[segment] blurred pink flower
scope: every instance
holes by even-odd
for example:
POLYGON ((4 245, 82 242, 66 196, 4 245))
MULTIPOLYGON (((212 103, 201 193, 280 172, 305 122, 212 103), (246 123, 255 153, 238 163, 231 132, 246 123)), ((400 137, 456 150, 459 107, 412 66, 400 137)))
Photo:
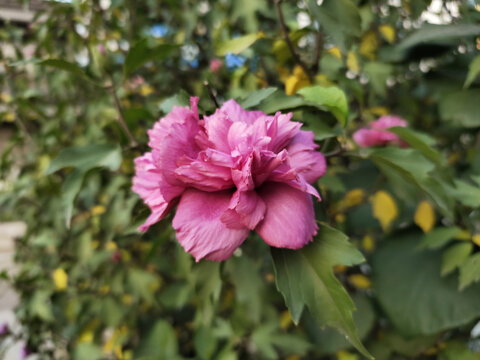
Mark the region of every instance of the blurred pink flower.
POLYGON ((151 209, 151 214, 139 230, 144 231, 160 220, 178 204, 173 223, 179 243, 198 260, 204 258, 220 262, 230 257, 246 238, 250 230, 255 230, 267 244, 276 247, 298 249, 310 242, 317 231, 312 196, 320 197, 312 185, 326 172, 326 160, 317 150, 313 132, 300 130, 301 123, 291 121, 292 114, 277 113, 271 117, 260 111, 245 111, 233 100, 228 101, 212 115, 199 118, 197 106, 198 98, 191 97, 191 108, 174 107, 171 113, 159 120, 149 132, 149 145, 153 150, 135 159, 136 171, 132 188, 151 209))
POLYGON ((383 146, 389 144, 396 144, 402 146, 406 145, 397 135, 386 130, 392 127, 407 127, 407 121, 397 116, 390 115, 386 115, 381 117, 377 120, 370 123, 369 124, 370 129, 360 129, 353 134, 354 141, 361 147, 383 146))
POLYGON ((97 49, 100 53, 102 55, 106 55, 107 51, 106 52, 106 47, 102 44, 97 44, 97 49))
POLYGON ((210 62, 210 68, 211 72, 215 74, 216 73, 219 71, 223 64, 221 60, 217 59, 212 59, 210 62))

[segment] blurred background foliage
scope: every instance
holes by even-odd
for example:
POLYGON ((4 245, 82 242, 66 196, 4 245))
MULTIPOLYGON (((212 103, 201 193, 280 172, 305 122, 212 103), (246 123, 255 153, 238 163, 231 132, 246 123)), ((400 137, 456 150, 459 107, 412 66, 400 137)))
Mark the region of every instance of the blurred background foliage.
MULTIPOLYGON (((269 248, 254 234, 231 259, 223 263, 196 262, 177 243, 168 217, 145 234, 136 231, 149 211, 131 190, 133 159, 147 149, 147 130, 175 105, 187 105, 190 94, 200 97, 200 113, 209 114, 215 109, 204 84, 207 80, 220 102, 235 97, 245 107, 272 113, 293 111, 296 120, 313 130, 322 151, 328 155, 328 173, 317 183, 324 200, 316 205, 317 218, 347 234, 367 262, 349 268, 343 265, 332 267, 359 310, 353 314, 359 337, 376 359, 479 359, 480 330, 475 324, 480 317, 480 6, 477 1, 373 0, 95 0, 49 1, 28 26, 5 21, 0 28, 0 130, 10 135, 1 152, 0 220, 24 220, 29 227, 26 236, 17 241, 18 274, 10 279, 22 298, 16 314, 24 328, 11 335, 25 340, 28 352, 43 359, 361 359, 345 338, 327 325, 342 326, 321 317, 329 317, 333 310, 309 306, 303 313, 289 312, 277 287, 285 293, 280 277, 283 268, 269 248), (359 150, 351 140, 352 132, 384 114, 397 114, 407 119, 410 127, 393 129, 409 146, 359 150)), ((316 265, 331 271, 332 266, 341 264, 351 265, 347 259, 329 259, 316 265)))

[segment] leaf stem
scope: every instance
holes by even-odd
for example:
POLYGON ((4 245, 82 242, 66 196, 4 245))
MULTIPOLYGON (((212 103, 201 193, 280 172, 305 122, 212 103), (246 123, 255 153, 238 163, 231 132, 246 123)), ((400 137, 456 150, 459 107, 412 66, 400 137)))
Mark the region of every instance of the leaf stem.
POLYGON ((138 144, 130 130, 125 120, 119 98, 118 97, 116 93, 116 89, 114 85, 113 79, 111 76, 111 85, 107 85, 106 87, 110 92, 114 101, 115 107, 117 111, 118 116, 116 119, 120 125, 128 139, 129 139, 130 145, 132 147, 136 147, 139 145, 138 144))
POLYGON ((204 84, 204 85, 206 88, 210 98, 214 104, 216 108, 218 108, 220 107, 217 100, 209 83, 207 82, 209 81, 205 81, 204 84))

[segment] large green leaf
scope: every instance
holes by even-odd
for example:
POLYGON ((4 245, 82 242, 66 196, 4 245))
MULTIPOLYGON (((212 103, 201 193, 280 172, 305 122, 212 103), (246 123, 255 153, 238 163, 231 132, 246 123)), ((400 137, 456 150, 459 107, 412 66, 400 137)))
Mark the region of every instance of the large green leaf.
POLYGON ((347 50, 347 39, 354 37, 358 37, 361 33, 361 19, 359 10, 352 0, 324 0, 320 6, 316 0, 308 0, 307 4, 310 11, 313 16, 324 30, 329 35, 333 38, 336 44, 340 46, 343 50, 347 50))
POLYGON ((318 85, 317 86, 307 87, 300 90, 297 92, 301 95, 308 101, 322 110, 331 112, 335 116, 342 126, 346 126, 348 115, 348 104, 345 93, 340 88, 332 86, 333 87, 325 87, 318 85))
POLYGON ((150 61, 161 59, 163 59, 170 55, 174 50, 178 48, 178 45, 172 44, 161 44, 154 47, 149 47, 147 39, 143 39, 137 43, 131 48, 126 57, 123 70, 125 78, 144 64, 150 61))
POLYGON ((469 70, 464 84, 464 88, 468 88, 475 79, 480 73, 480 55, 477 55, 472 61, 469 66, 469 70))
POLYGON ((248 48, 252 45, 259 39, 263 36, 261 33, 253 33, 243 36, 234 38, 221 43, 216 47, 216 54, 219 56, 223 56, 229 53, 238 54, 242 52, 248 48))
POLYGON ((393 127, 388 130, 400 136, 400 138, 409 144, 413 148, 417 149, 424 156, 436 164, 440 166, 444 165, 445 161, 442 157, 439 152, 434 149, 435 140, 428 135, 406 127, 393 127))
POLYGON ((420 249, 427 248, 435 249, 443 246, 460 234, 462 230, 458 227, 439 227, 434 229, 430 232, 428 234, 424 235, 419 246, 420 249))
POLYGON ((135 355, 135 359, 146 357, 151 357, 155 359, 178 359, 178 346, 175 332, 171 325, 166 320, 158 320, 150 330, 149 330, 147 335, 142 337, 139 345, 136 349, 135 355))
POLYGON ((469 36, 475 36, 480 35, 480 27, 473 24, 455 24, 441 25, 425 24, 423 27, 415 31, 399 44, 399 48, 409 48, 424 43, 457 39, 463 39, 469 36))
POLYGON ((473 282, 478 282, 480 279, 480 253, 476 253, 471 256, 466 260, 464 264, 460 266, 460 289, 463 289, 469 285, 473 282))
POLYGON ((118 145, 102 144, 93 144, 88 146, 71 147, 61 150, 57 157, 52 160, 49 167, 46 171, 47 175, 66 167, 73 167, 84 172, 96 167, 105 167, 113 171, 118 169, 122 160, 121 150, 118 145))
POLYGON ((454 127, 466 127, 468 128, 480 126, 480 101, 477 100, 480 98, 480 89, 467 89, 461 91, 445 94, 439 102, 439 111, 441 119, 454 127))
POLYGON ((455 273, 442 278, 440 274, 442 263, 442 251, 417 251, 420 234, 415 233, 388 240, 375 253, 372 259, 373 287, 381 306, 390 320, 397 329, 405 335, 412 336, 434 334, 444 330, 468 324, 480 316, 480 308, 477 303, 480 296, 480 284, 473 285, 461 292, 458 289, 458 277, 455 273))
POLYGON ((340 232, 325 225, 321 225, 317 236, 314 242, 299 250, 294 250, 271 248, 275 270, 277 287, 284 297, 287 306, 294 321, 299 322, 305 306, 320 327, 327 325, 335 328, 344 334, 352 344, 365 356, 371 357, 359 339, 353 319, 353 313, 355 306, 349 295, 335 276, 332 268, 336 265, 345 265, 350 266, 364 261, 362 254, 349 242, 347 236, 340 232))
POLYGON ((246 98, 239 101, 240 106, 245 109, 251 108, 256 106, 269 97, 278 90, 277 88, 273 87, 270 87, 262 89, 249 93, 249 94, 246 98))

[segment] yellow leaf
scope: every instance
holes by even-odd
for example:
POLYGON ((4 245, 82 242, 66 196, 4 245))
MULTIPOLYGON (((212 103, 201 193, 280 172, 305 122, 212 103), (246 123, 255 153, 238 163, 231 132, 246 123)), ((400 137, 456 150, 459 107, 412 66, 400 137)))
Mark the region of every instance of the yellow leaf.
POLYGON ((373 238, 372 236, 367 234, 367 235, 364 236, 362 240, 362 245, 363 249, 367 252, 371 252, 373 251, 375 247, 375 243, 373 238))
POLYGON ((93 216, 100 215, 106 212, 106 208, 102 205, 95 205, 91 210, 91 215, 93 216))
POLYGON ((379 31, 386 41, 390 43, 390 44, 394 42, 395 40, 396 31, 395 30, 392 26, 388 25, 382 25, 379 27, 379 31))
POLYGON ((470 232, 466 230, 463 230, 455 236, 455 239, 462 240, 469 240, 473 237, 472 236, 470 232))
POLYGON ((353 274, 348 277, 349 282, 354 286, 359 289, 367 289, 371 287, 371 281, 365 276, 361 274, 353 274))
POLYGON ((358 355, 354 354, 344 350, 339 350, 336 355, 338 360, 357 360, 359 359, 358 355))
POLYGON ((60 268, 58 268, 53 272, 52 276, 55 286, 58 291, 62 291, 66 289, 68 285, 68 276, 64 269, 60 268))
POLYGON ((398 215, 398 209, 395 201, 391 195, 385 191, 381 190, 373 195, 371 200, 373 209, 373 216, 379 221, 381 225, 383 230, 386 231, 390 228, 391 223, 395 220, 398 215))
POLYGON ((363 37, 360 44, 359 49, 359 53, 369 60, 375 60, 376 56, 376 51, 378 47, 378 43, 377 34, 373 31, 368 31, 363 37))
POLYGON ((10 111, 3 113, 3 120, 6 122, 14 122, 15 120, 15 113, 14 113, 10 111))
POLYGON ((110 241, 105 245, 105 249, 109 251, 114 251, 118 249, 118 248, 117 244, 113 241, 110 241))
POLYGON ((93 331, 89 330, 85 330, 79 335, 78 340, 79 343, 92 343, 94 338, 94 334, 93 331))
POLYGON ((478 246, 480 246, 480 234, 477 234, 472 237, 472 241, 478 246))
POLYGON ((147 96, 153 93, 154 90, 153 89, 150 85, 146 84, 145 84, 141 86, 140 90, 140 94, 143 96, 147 96))
POLYGON ((349 51, 348 53, 346 62, 347 68, 355 74, 357 74, 360 72, 360 68, 359 61, 357 56, 353 51, 349 51))
POLYGON ((338 47, 334 47, 329 49, 328 48, 327 53, 328 53, 332 55, 337 58, 337 59, 342 60, 342 55, 340 49, 338 47))
POLYGON ((12 102, 13 98, 12 97, 9 93, 5 92, 1 92, 3 93, 0 93, 0 101, 5 102, 3 103, 8 103, 12 102))
POLYGON ((345 196, 343 201, 346 207, 352 207, 358 205, 364 201, 365 195, 365 191, 362 189, 358 188, 350 190, 345 196))
POLYGON ((286 329, 292 324, 292 319, 289 311, 288 310, 283 312, 280 315, 280 328, 285 330, 286 329))
POLYGON ((435 213, 433 208, 428 201, 422 201, 418 206, 415 212, 414 217, 414 222, 426 233, 432 230, 435 223, 435 213))
POLYGON ((383 106, 375 106, 377 107, 372 107, 366 110, 368 111, 374 115, 381 116, 389 114, 390 112, 388 108, 383 106))
POLYGON ((126 326, 122 326, 120 329, 116 329, 108 339, 104 345, 102 349, 104 353, 109 354, 114 353, 117 359, 123 359, 122 343, 125 339, 128 333, 128 329, 126 326))

